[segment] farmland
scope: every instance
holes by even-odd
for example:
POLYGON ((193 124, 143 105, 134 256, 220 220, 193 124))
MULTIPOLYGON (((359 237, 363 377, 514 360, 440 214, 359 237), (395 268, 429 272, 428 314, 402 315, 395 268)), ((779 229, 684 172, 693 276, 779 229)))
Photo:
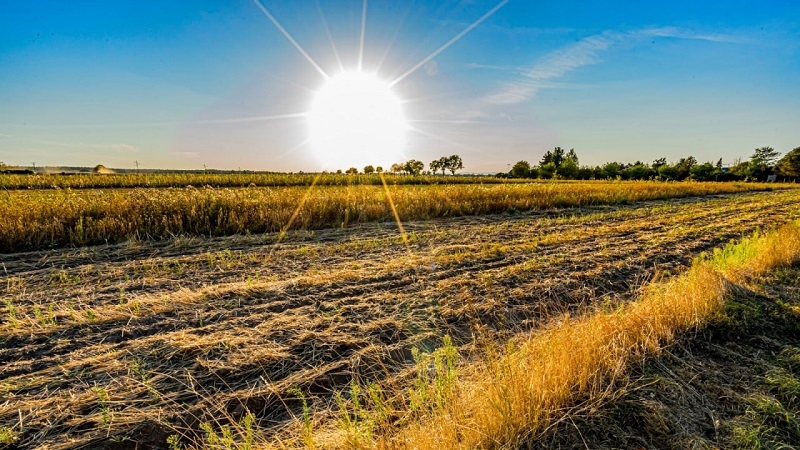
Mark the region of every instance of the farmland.
POLYGON ((309 410, 307 424, 323 432, 341 419, 337 392, 353 397, 353 386, 378 386, 389 404, 415 381, 414 352, 428 353, 449 336, 463 361, 475 360, 518 334, 535 330, 562 313, 630 302, 645 284, 681 274, 696 256, 759 230, 800 218, 800 191, 755 184, 613 182, 573 183, 354 186, 205 188, 47 189, 5 191, 0 210, 5 219, 0 240, 4 253, 0 312, 0 428, 12 430, 20 447, 74 448, 83 445, 133 449, 136 442, 165 447, 168 438, 207 443, 203 422, 218 430, 231 422, 253 432, 260 441, 302 442, 304 409, 309 410), (390 198, 403 222, 403 234, 395 223, 390 198))

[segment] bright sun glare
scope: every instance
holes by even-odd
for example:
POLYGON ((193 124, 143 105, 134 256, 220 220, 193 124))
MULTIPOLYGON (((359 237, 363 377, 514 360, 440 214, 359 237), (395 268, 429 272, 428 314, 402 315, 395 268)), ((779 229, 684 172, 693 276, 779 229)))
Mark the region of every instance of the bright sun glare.
POLYGON ((365 165, 384 165, 399 161, 402 157, 406 131, 408 127, 403 113, 401 101, 392 91, 390 83, 383 81, 373 74, 360 71, 350 71, 329 78, 320 90, 315 94, 310 112, 311 142, 314 151, 327 169, 347 168, 352 166, 362 170, 365 165))

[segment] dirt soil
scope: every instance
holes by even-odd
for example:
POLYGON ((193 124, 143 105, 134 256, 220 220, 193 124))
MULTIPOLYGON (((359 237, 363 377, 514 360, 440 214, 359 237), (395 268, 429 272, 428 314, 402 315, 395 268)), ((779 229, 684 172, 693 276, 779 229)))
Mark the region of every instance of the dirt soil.
POLYGON ((346 388, 354 377, 400 387, 412 365, 411 348, 431 350, 449 333, 468 359, 484 344, 536 326, 556 313, 596 303, 627 301, 648 281, 682 271, 697 255, 752 232, 800 217, 800 192, 784 191, 661 201, 611 207, 580 208, 405 223, 405 240, 394 224, 381 223, 351 228, 293 233, 277 245, 275 234, 208 239, 178 237, 164 242, 132 242, 120 245, 3 255, 0 320, 0 424, 15 431, 17 448, 167 448, 167 435, 199 433, 199 423, 221 417, 240 418, 249 410, 266 433, 277 433, 298 413, 301 403, 292 389, 303 391, 315 412, 331 411, 333 393, 346 388))

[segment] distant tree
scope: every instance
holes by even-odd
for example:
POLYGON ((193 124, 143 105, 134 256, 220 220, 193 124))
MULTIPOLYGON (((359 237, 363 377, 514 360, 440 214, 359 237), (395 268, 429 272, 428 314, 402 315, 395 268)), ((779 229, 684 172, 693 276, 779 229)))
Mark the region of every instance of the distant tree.
POLYGON ((697 164, 697 160, 693 156, 689 156, 686 158, 681 158, 677 164, 676 163, 676 168, 678 172, 677 179, 683 180, 689 177, 691 173, 691 168, 697 164))
POLYGON ((572 158, 566 157, 559 168, 557 168, 557 174, 560 178, 569 179, 576 179, 578 175, 579 168, 577 164, 577 158, 572 158))
MULTIPOLYGON (((553 163, 556 168, 560 167, 564 160, 565 156, 565 150, 560 147, 555 147, 553 151, 547 151, 540 162, 540 166, 543 166, 549 163, 553 163)), ((575 156, 577 160, 577 155, 575 155, 575 156)))
POLYGON ((463 169, 464 167, 462 159, 459 155, 454 154, 446 158, 446 169, 450 171, 452 175, 455 175, 456 171, 463 169))
POLYGON ((778 158, 781 153, 776 151, 771 147, 760 147, 762 148, 757 148, 751 156, 748 165, 744 169, 745 180, 765 180, 768 175, 772 173, 772 166, 778 158))
POLYGON ((405 167, 403 164, 399 164, 395 163, 394 165, 393 163, 390 169, 390 172, 394 173, 403 172, 405 171, 405 167))
POLYGON ((337 169, 336 172, 336 174, 342 174, 342 170, 341 169, 337 169))
POLYGON ((366 167, 365 165, 363 172, 366 174, 371 174, 375 172, 375 168, 371 165, 367 165, 366 167))
POLYGON ((657 172, 660 167, 663 166, 667 165, 667 159, 662 157, 653 161, 651 168, 657 172))
POLYGON ((633 165, 629 167, 624 170, 625 178, 632 180, 640 180, 647 179, 651 169, 641 162, 638 162, 633 165))
POLYGON ((384 170, 382 166, 377 166, 375 169, 376 172, 380 174, 381 172, 382 174, 384 170))
POLYGON ((347 169, 346 173, 349 174, 356 174, 358 173, 358 169, 354 167, 350 167, 352 168, 347 169))
POLYGON ((571 148, 567 153, 565 157, 564 162, 568 162, 569 161, 573 162, 576 167, 579 165, 579 160, 574 148, 571 148))
POLYGON ((658 167, 657 171, 660 178, 665 181, 670 180, 678 180, 680 174, 678 169, 676 165, 665 164, 658 167))
POLYGON ((588 180, 596 178, 594 168, 587 166, 581 166, 578 170, 576 177, 578 179, 584 180, 588 180))
POLYGON ((511 175, 517 178, 526 178, 530 176, 531 166, 527 161, 521 160, 516 163, 511 169, 511 175))
POLYGON ((554 162, 549 162, 539 167, 538 174, 539 178, 546 179, 550 179, 555 177, 556 175, 557 168, 554 162))
POLYGON ((446 163, 447 159, 446 157, 442 157, 440 158, 435 160, 430 163, 429 166, 431 170, 434 174, 440 170, 442 171, 442 175, 444 175, 446 168, 446 163))
POLYGON ((705 162, 707 163, 693 165, 690 169, 690 177, 692 180, 703 181, 709 181, 714 179, 715 167, 709 162, 705 162))
POLYGON ((406 172, 412 175, 419 175, 424 168, 424 163, 414 159, 412 159, 405 163, 404 168, 406 172))
POLYGON ((775 166, 776 173, 785 177, 791 177, 793 178, 800 177, 800 147, 796 147, 779 160, 775 166))
POLYGON ((770 147, 761 147, 756 149, 751 156, 751 163, 766 166, 772 166, 778 159, 781 153, 770 147))
POLYGON ((602 178, 609 179, 614 179, 617 177, 622 175, 622 164, 615 162, 609 162, 602 166, 601 173, 602 178))

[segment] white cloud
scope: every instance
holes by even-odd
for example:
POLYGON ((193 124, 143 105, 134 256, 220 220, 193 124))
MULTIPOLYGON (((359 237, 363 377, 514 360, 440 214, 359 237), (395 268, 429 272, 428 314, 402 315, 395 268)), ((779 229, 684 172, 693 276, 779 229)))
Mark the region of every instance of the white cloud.
POLYGON ((531 68, 523 73, 522 78, 512 82, 508 82, 497 92, 488 96, 485 100, 492 104, 511 104, 523 102, 535 96, 539 89, 545 87, 545 82, 562 77, 567 73, 580 67, 593 64, 599 61, 598 54, 606 50, 614 44, 624 39, 625 34, 609 31, 598 35, 591 36, 581 40, 577 43, 551 53, 544 57, 531 68))
MULTIPOLYGON (((530 68, 526 70, 521 70, 521 76, 517 80, 503 82, 498 91, 485 97, 485 101, 490 104, 503 105, 520 103, 529 100, 535 96, 540 89, 559 86, 552 82, 578 68, 600 62, 600 54, 615 45, 627 40, 648 37, 667 37, 685 39, 701 40, 724 43, 744 43, 744 40, 732 36, 717 34, 704 34, 672 27, 660 27, 627 32, 607 31, 600 34, 587 37, 576 43, 550 53, 541 59, 530 68)), ((474 64, 475 68, 493 67, 474 64)))

